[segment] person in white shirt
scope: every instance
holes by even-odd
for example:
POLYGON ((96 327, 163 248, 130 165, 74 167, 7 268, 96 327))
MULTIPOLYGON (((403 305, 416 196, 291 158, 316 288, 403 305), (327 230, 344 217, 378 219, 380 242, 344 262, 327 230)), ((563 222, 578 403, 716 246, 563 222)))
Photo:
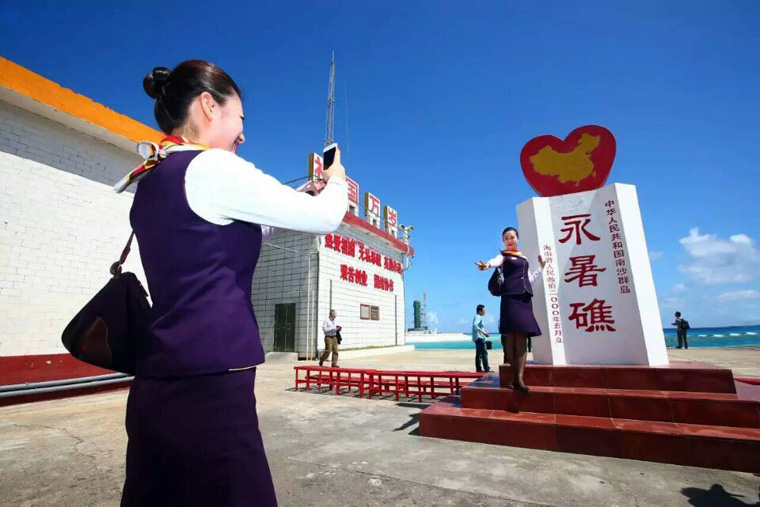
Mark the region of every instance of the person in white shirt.
POLYGON ((329 318, 324 322, 322 328, 325 335, 325 349, 319 360, 319 366, 323 366, 323 364, 332 352, 331 366, 336 368, 339 367, 338 362, 338 341, 337 334, 342 330, 341 326, 337 325, 335 321, 337 314, 335 310, 331 309, 329 314, 329 318))
POLYGON ((143 88, 153 101, 155 119, 166 136, 160 143, 140 143, 138 150, 145 160, 114 187, 118 193, 139 180, 130 211, 130 220, 139 249, 152 304, 151 315, 134 354, 136 373, 130 389, 125 421, 128 436, 125 479, 121 507, 163 506, 204 507, 211 505, 276 507, 277 501, 256 412, 255 382, 257 367, 265 360, 251 299, 252 281, 263 243, 276 228, 322 235, 338 230, 348 205, 345 171, 337 151, 334 163, 324 171, 325 183, 312 185, 314 197, 290 188, 235 154, 245 139, 243 132, 244 110, 240 90, 231 77, 213 63, 190 59, 172 69, 157 66, 143 79, 143 88))

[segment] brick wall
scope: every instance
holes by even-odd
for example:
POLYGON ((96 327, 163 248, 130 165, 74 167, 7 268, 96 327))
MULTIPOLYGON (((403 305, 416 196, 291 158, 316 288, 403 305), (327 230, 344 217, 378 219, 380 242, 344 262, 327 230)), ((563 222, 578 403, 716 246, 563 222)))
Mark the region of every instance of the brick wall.
POLYGON ((307 234, 283 230, 278 232, 263 248, 255 272, 252 289, 254 310, 257 318, 262 344, 267 353, 274 349, 275 306, 279 304, 296 303, 296 317, 295 348, 303 358, 313 354, 313 336, 314 330, 309 328, 309 319, 314 322, 316 309, 317 283, 318 268, 316 251, 317 247, 317 237, 307 234), (307 339, 312 336, 312 343, 307 346, 307 339), (309 292, 309 278, 311 278, 311 289, 309 292), (309 276, 309 267, 311 263, 311 276, 309 276))
POLYGON ((23 110, 0 100, 0 152, 19 156, 68 173, 111 186, 121 179, 126 173, 142 161, 136 153, 130 153, 103 141, 80 133, 74 130, 30 112, 23 110))
MULTIPOLYGON (((110 186, 141 161, 138 156, 6 103, 0 101, 0 356, 49 354, 66 352, 60 343, 61 332, 70 319, 108 280, 108 268, 117 258, 129 234, 128 213, 132 198, 132 194, 115 195, 110 186)), ((125 267, 144 279, 137 249, 133 249, 125 267)))

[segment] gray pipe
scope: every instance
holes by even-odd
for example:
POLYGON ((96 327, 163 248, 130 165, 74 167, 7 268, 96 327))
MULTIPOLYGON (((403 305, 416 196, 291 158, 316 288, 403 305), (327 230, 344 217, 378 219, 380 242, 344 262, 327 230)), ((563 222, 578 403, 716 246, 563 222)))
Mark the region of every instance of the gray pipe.
POLYGON ((19 384, 12 386, 3 386, 0 392, 0 398, 5 398, 15 396, 24 396, 28 395, 81 389, 86 387, 101 386, 120 383, 125 383, 132 380, 135 377, 124 374, 111 374, 95 377, 85 377, 81 379, 71 379, 63 381, 55 381, 35 383, 19 384), (16 387, 16 390, 11 390, 12 387, 16 387))
POLYGON ((114 378, 121 378, 129 376, 123 373, 114 373, 110 374, 96 376, 82 377, 60 380, 37 382, 0 386, 0 393, 8 391, 19 391, 23 390, 50 387, 102 380, 106 380, 114 378))

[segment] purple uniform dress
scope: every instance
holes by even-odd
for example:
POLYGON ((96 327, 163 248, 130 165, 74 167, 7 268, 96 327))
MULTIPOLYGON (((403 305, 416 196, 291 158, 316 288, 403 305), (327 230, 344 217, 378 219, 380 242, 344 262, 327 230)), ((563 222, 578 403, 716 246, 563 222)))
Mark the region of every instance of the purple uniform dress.
POLYGON ((504 292, 501 297, 499 330, 500 334, 511 333, 522 333, 529 337, 538 336, 541 332, 533 313, 532 304, 533 291, 529 276, 529 263, 523 256, 505 255, 501 266, 504 279, 504 292))
POLYGON ((121 506, 276 506, 275 493, 259 429, 254 392, 255 366, 263 362, 264 355, 251 302, 252 278, 262 245, 261 226, 237 221, 222 227, 196 216, 187 202, 184 183, 187 166, 200 151, 175 152, 139 184, 130 214, 153 303, 150 335, 138 346, 137 373, 129 394, 126 419, 128 438, 126 477, 121 506))

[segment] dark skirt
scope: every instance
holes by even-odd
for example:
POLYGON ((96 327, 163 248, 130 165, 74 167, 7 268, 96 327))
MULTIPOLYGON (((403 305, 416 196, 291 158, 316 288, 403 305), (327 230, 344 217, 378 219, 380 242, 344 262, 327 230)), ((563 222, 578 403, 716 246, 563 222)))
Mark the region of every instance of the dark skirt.
POLYGON ((127 406, 126 425, 128 436, 126 478, 121 506, 205 506, 272 506, 278 504, 258 425, 254 392, 255 369, 236 372, 172 379, 136 377, 131 387, 127 406))
POLYGON ((520 295, 507 295, 501 296, 500 315, 499 331, 501 334, 510 333, 522 333, 529 337, 532 336, 539 336, 541 332, 533 313, 532 302, 532 296, 527 292, 520 295))

